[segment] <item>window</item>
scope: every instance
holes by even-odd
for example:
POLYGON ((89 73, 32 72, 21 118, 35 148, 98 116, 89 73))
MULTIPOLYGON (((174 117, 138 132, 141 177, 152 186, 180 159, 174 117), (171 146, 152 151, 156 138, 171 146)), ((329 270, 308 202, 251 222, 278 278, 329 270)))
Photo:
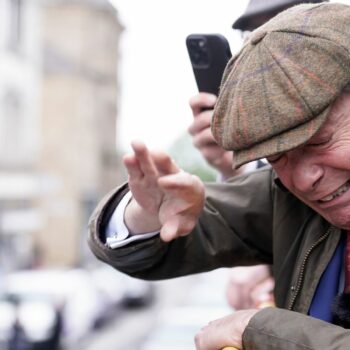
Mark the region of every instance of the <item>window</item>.
POLYGON ((9 11, 8 13, 9 19, 8 24, 9 22, 8 35, 7 44, 8 48, 14 51, 19 51, 20 46, 21 42, 22 20, 23 20, 22 16, 23 0, 8 0, 8 7, 9 11))
POLYGON ((21 98, 18 92, 14 90, 8 90, 2 97, 0 101, 2 110, 1 114, 0 151, 0 163, 5 164, 15 164, 21 161, 24 151, 24 147, 21 136, 24 127, 23 122, 23 108, 21 98))

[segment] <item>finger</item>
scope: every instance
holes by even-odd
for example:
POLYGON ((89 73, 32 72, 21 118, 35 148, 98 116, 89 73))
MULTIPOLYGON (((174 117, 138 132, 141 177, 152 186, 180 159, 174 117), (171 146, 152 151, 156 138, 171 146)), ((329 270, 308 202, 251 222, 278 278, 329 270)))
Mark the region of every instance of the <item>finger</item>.
MULTIPOLYGON (((192 215, 184 215, 183 212, 187 207, 185 202, 180 202, 168 211, 166 221, 162 223, 162 226, 160 233, 161 239, 166 242, 168 242, 178 237, 188 235, 192 231, 195 226, 196 222, 196 218, 192 215)), ((162 217, 160 221, 162 222, 162 217)))
POLYGON ((161 177, 158 180, 158 184, 165 190, 171 191, 186 190, 196 185, 195 181, 196 181, 197 177, 194 175, 182 171, 175 174, 173 174, 161 177))
POLYGON ((149 151, 145 144, 139 141, 133 141, 131 144, 132 147, 139 164, 139 167, 144 175, 149 176, 156 176, 157 172, 153 161, 149 151))
POLYGON ((189 216, 183 216, 185 217, 181 217, 181 218, 177 233, 178 236, 185 236, 189 234, 194 228, 196 224, 196 220, 189 216))
POLYGON ((142 178, 143 177, 143 173, 140 168, 138 161, 135 156, 136 155, 125 155, 123 158, 123 163, 125 166, 129 175, 129 179, 132 180, 138 180, 142 178))
POLYGON ((180 170, 173 160, 172 160, 170 156, 163 152, 152 152, 152 156, 155 166, 160 174, 165 175, 178 173, 180 170))
POLYGON ((178 237, 178 233, 179 223, 175 218, 173 218, 164 223, 164 224, 161 229, 160 234, 161 239, 165 242, 169 242, 172 240, 173 240, 178 237))
POLYGON ((196 221, 204 205, 205 192, 203 182, 195 175, 193 175, 183 172, 175 174, 161 177, 157 180, 159 186, 167 195, 176 200, 172 202, 172 210, 169 215, 181 214, 182 218, 188 216, 185 221, 181 223, 181 225, 187 233, 194 227, 188 227, 187 224, 191 222, 193 223, 193 218, 196 221))
POLYGON ((273 293, 274 283, 273 278, 269 277, 264 281, 259 284, 253 289, 251 293, 251 297, 254 303, 255 307, 260 308, 273 305, 273 298, 274 300, 273 293))
POLYGON ((203 130, 193 137, 193 143, 195 147, 200 148, 204 146, 210 145, 214 145, 218 147, 219 147, 216 142, 209 128, 203 130))
POLYGON ((193 120, 192 124, 189 126, 188 131, 191 135, 195 135, 196 134, 204 129, 210 129, 210 128, 213 112, 212 110, 208 110, 197 115, 193 120))
POLYGON ((258 281, 254 285, 252 289, 252 293, 256 293, 253 295, 256 295, 260 293, 272 293, 274 288, 274 280, 270 276, 262 280, 258 281))
POLYGON ((232 169, 232 154, 230 158, 226 160, 226 153, 228 153, 215 144, 210 144, 212 145, 207 145, 199 148, 204 158, 212 165, 218 167, 219 165, 218 171, 220 167, 220 166, 223 162, 229 164, 230 169, 232 169))
POLYGON ((230 270, 230 275, 229 279, 231 283, 235 283, 241 285, 245 285, 250 288, 257 286, 260 282, 264 281, 267 277, 265 273, 265 265, 258 265, 254 266, 235 267, 230 270))
POLYGON ((207 93, 199 93, 191 98, 189 102, 193 115, 195 116, 205 109, 213 109, 214 106, 216 102, 217 98, 215 95, 207 93))
POLYGON ((199 350, 204 349, 205 343, 205 341, 203 341, 204 335, 204 331, 202 328, 195 336, 194 340, 196 348, 196 350, 199 350))

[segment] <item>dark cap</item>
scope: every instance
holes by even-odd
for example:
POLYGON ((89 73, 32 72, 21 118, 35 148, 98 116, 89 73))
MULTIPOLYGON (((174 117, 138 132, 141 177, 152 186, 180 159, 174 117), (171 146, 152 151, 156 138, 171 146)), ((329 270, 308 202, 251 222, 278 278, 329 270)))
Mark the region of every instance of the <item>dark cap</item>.
POLYGON ((236 167, 250 161, 290 150, 306 142, 316 133, 325 121, 331 104, 341 93, 350 80, 350 6, 332 3, 314 5, 306 4, 293 7, 283 12, 253 32, 248 41, 237 55, 231 59, 226 68, 218 100, 214 111, 212 131, 217 142, 224 148, 235 152, 235 163, 236 167))
POLYGON ((255 29, 280 12, 292 6, 304 3, 320 3, 328 1, 328 0, 267 0, 250 0, 250 1, 246 9, 245 13, 241 16, 233 23, 232 28, 237 29, 244 31, 249 30, 253 30, 255 29))

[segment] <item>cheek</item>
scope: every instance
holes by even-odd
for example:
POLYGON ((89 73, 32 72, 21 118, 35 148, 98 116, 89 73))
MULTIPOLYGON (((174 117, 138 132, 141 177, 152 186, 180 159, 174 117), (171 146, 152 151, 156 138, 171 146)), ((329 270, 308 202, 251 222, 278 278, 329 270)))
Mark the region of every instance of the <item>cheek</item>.
POLYGON ((319 161, 325 166, 326 166, 337 169, 345 169, 350 170, 350 143, 348 144, 338 145, 333 147, 323 154, 318 157, 319 161))
POLYGON ((340 156, 337 159, 336 157, 337 165, 343 169, 350 170, 350 146, 349 149, 346 151, 342 152, 340 156))
POLYGON ((290 191, 293 192, 292 189, 291 182, 292 184, 291 178, 292 180, 292 174, 290 170, 289 170, 287 166, 281 167, 283 166, 279 166, 273 165, 271 164, 274 170, 282 184, 290 191))

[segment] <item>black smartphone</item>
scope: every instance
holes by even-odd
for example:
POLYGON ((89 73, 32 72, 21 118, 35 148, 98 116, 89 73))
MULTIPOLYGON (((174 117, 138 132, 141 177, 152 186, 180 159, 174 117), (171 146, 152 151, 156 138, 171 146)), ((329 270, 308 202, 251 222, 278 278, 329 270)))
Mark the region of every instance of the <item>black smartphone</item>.
POLYGON ((186 44, 196 81, 199 92, 207 92, 218 95, 221 81, 224 70, 228 61, 232 56, 229 44, 226 38, 220 34, 191 34, 186 39, 186 44))

